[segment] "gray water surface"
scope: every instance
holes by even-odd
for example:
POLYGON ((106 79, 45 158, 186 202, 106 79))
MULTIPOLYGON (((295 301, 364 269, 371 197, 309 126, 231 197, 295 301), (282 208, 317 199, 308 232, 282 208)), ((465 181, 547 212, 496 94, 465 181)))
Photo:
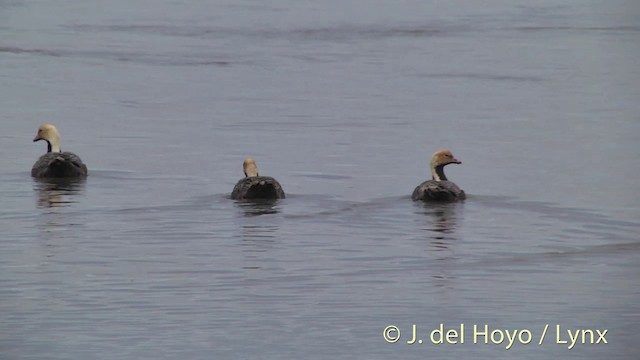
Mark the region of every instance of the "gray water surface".
POLYGON ((96 2, 70 1, 0 1, 0 145, 0 359, 420 359, 431 358, 518 359, 636 359, 640 349, 637 325, 640 320, 640 193, 637 189, 640 152, 640 5, 634 1, 334 1, 96 2), (62 149, 79 153, 91 171, 87 181, 61 185, 31 180, 29 170, 46 145, 31 142, 39 124, 54 122, 62 134, 62 149), (446 167, 447 175, 469 194, 466 202, 452 204, 413 203, 408 195, 427 177, 430 153, 449 148, 464 163, 446 167), (261 174, 278 178, 288 198, 274 203, 238 203, 228 199, 245 156, 255 157, 261 174), (473 324, 494 329, 531 331, 530 344, 473 344, 473 324), (556 328, 606 330, 607 344, 557 344, 556 328), (443 322, 446 329, 466 327, 465 344, 433 345, 428 334, 443 322), (387 343, 382 329, 396 325, 402 333, 399 342, 387 343), (414 323, 424 344, 408 345, 414 323), (546 324, 550 330, 542 345, 537 345, 546 324))

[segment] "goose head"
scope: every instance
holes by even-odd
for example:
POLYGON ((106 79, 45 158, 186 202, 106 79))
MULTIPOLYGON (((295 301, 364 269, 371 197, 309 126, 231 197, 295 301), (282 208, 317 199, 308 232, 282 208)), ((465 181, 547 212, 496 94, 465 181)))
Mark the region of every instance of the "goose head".
POLYGON ((447 180, 443 170, 444 166, 454 163, 455 164, 461 164, 462 162, 456 159, 453 155, 450 150, 440 150, 435 152, 432 156, 430 164, 431 168, 432 178, 436 181, 440 181, 447 180))
POLYGON ((46 141, 48 145, 48 152, 61 152, 60 143, 60 136, 58 131, 54 125, 50 124, 42 124, 38 129, 37 135, 34 137, 33 142, 36 142, 42 140, 46 141))
POLYGON ((246 177, 254 177, 259 176, 257 166, 254 159, 250 158, 246 158, 243 163, 243 169, 246 177))

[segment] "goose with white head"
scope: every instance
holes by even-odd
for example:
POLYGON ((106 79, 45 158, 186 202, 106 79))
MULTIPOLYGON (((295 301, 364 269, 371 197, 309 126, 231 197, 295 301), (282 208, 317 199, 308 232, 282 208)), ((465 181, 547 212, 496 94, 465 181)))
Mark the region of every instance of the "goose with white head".
POLYGON ((248 200, 263 199, 267 200, 272 199, 281 199, 285 198, 285 194, 279 182, 272 177, 264 176, 260 176, 254 159, 250 158, 246 158, 243 163, 243 169, 245 174, 245 178, 239 180, 232 191, 231 198, 237 200, 248 200))
POLYGON ((60 144, 60 136, 58 131, 54 125, 50 124, 44 124, 39 127, 37 134, 33 140, 35 142, 42 140, 47 142, 48 146, 47 152, 38 159, 32 167, 31 174, 34 178, 84 178, 89 174, 86 166, 82 161, 79 156, 71 152, 62 152, 60 144))
POLYGON ((461 164, 461 161, 457 160, 449 150, 440 150, 435 152, 432 156, 430 163, 432 179, 424 182, 416 187, 412 194, 412 200, 416 201, 420 200, 427 201, 453 201, 464 200, 466 196, 465 192, 454 183, 448 180, 444 173, 444 167, 449 164, 461 164))

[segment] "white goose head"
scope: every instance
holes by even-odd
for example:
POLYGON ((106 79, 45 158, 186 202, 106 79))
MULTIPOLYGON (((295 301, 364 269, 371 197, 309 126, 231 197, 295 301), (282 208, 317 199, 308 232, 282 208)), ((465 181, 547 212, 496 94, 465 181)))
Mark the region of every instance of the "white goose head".
POLYGON ((442 181, 447 180, 443 170, 444 166, 454 163, 457 164, 461 164, 462 162, 456 159, 453 155, 450 150, 440 150, 435 152, 432 156, 430 163, 432 176, 433 180, 438 181, 442 181))
POLYGON ((244 160, 243 165, 243 169, 246 177, 254 177, 259 176, 257 166, 254 159, 249 157, 244 160))
POLYGON ((50 124, 42 124, 38 129, 37 135, 34 137, 33 142, 38 142, 36 141, 42 140, 46 141, 48 145, 48 152, 61 152, 60 143, 60 136, 58 131, 54 125, 50 124))

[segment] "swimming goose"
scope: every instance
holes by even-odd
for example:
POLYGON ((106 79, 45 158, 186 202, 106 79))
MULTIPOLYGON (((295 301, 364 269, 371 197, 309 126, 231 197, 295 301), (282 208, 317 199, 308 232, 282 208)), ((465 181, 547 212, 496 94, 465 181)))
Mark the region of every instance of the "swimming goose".
POLYGON ((39 126, 37 134, 33 140, 35 142, 42 140, 46 141, 48 145, 48 151, 37 160, 33 166, 31 171, 31 175, 36 178, 75 178, 86 177, 88 173, 86 165, 82 161, 76 154, 69 152, 62 152, 60 145, 60 136, 58 131, 54 125, 48 124, 39 126))
POLYGON ((285 198, 285 194, 281 186, 273 177, 259 176, 258 170, 254 159, 250 158, 246 158, 243 163, 244 172, 246 177, 239 180, 232 191, 231 198, 236 200, 247 199, 278 199, 285 198))
POLYGON ((412 195, 412 200, 439 201, 451 201, 464 200, 466 197, 465 193, 455 183, 448 181, 444 173, 444 166, 452 163, 461 164, 461 161, 457 160, 449 150, 440 150, 435 152, 432 156, 430 164, 431 169, 432 179, 424 182, 415 188, 412 195))

